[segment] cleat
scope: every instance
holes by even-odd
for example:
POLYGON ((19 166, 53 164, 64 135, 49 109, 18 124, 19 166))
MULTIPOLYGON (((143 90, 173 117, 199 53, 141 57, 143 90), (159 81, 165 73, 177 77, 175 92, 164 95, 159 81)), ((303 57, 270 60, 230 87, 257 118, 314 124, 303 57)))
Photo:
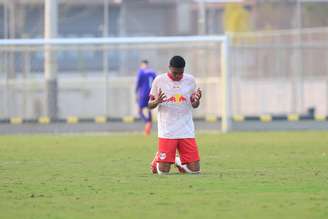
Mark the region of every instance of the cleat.
POLYGON ((186 172, 182 167, 181 161, 179 157, 177 156, 175 160, 175 167, 178 169, 179 173, 183 174, 187 173, 186 172))

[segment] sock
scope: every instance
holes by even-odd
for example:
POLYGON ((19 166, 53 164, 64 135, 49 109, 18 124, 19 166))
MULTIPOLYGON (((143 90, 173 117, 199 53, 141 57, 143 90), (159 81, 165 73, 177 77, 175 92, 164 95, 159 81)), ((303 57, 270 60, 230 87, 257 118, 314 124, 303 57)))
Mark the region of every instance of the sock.
POLYGON ((159 167, 159 163, 157 162, 156 166, 157 170, 157 174, 160 175, 166 175, 169 173, 165 172, 160 171, 159 167))
POLYGON ((180 158, 178 157, 176 157, 175 162, 175 164, 183 169, 186 173, 193 174, 198 174, 201 172, 199 171, 192 171, 188 168, 187 164, 182 164, 180 158))

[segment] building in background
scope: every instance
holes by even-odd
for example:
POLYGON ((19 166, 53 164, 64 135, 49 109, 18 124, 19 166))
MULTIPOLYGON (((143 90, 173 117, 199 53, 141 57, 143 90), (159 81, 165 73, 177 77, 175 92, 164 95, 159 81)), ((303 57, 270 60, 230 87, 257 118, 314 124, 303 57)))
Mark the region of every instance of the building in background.
MULTIPOLYGON (((228 7, 223 1, 203 0, 204 6, 202 8, 202 1, 196 0, 102 0, 66 0, 59 2, 59 10, 58 31, 59 37, 72 37, 133 36, 160 36, 183 35, 196 35, 201 32, 200 28, 204 24, 205 34, 222 34, 227 23, 235 23, 240 18, 244 19, 247 13, 247 21, 242 20, 243 26, 247 25, 246 31, 281 29, 289 29, 297 27, 297 0, 245 0, 241 3, 230 3, 228 7), (224 17, 230 17, 230 21, 224 21, 224 17), (203 15, 206 22, 201 22, 203 15)), ((38 38, 43 37, 44 29, 44 0, 0 0, 0 38, 38 38)), ((328 2, 302 2, 301 10, 302 14, 301 22, 303 27, 328 26, 328 19, 325 14, 328 9, 328 2)))

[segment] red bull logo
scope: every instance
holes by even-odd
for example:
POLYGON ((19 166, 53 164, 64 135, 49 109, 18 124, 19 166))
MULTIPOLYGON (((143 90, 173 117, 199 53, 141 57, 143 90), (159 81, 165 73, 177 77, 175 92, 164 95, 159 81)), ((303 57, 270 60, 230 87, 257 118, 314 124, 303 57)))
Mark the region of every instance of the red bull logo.
POLYGON ((172 96, 165 101, 167 102, 178 103, 182 103, 186 101, 186 98, 180 94, 176 94, 175 96, 172 96))

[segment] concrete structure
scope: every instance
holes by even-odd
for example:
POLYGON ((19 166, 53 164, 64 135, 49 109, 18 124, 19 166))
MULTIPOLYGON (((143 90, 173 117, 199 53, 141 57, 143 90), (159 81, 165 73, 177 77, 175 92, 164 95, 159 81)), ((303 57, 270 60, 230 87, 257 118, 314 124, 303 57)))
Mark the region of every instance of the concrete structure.
MULTIPOLYGON (((221 34, 224 32, 223 23, 224 4, 209 0, 205 1, 204 7, 196 0, 95 0, 91 1, 83 0, 59 0, 59 25, 58 33, 59 37, 100 37, 105 35, 112 36, 159 36, 207 34, 221 34)), ((303 27, 315 27, 328 25, 328 19, 326 15, 328 8, 328 2, 320 1, 316 2, 304 0, 286 0, 282 1, 272 0, 244 0, 242 4, 251 13, 251 30, 264 30, 289 29, 299 27, 301 22, 303 27), (302 1, 301 8, 297 8, 300 6, 299 1, 302 1), (302 18, 297 16, 301 12, 302 18)), ((44 32, 44 0, 0 0, 0 38, 29 38, 42 37, 44 32)))

